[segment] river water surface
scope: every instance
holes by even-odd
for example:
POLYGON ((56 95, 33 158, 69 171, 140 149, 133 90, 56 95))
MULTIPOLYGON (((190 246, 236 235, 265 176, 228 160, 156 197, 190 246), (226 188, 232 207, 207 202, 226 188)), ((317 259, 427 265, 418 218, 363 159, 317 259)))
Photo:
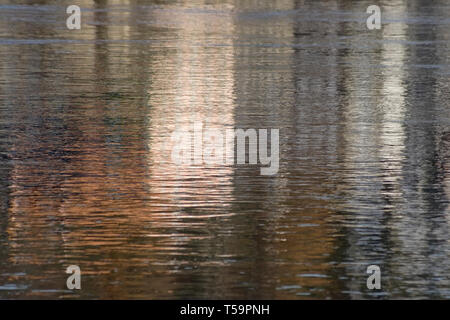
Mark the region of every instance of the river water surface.
POLYGON ((0 298, 170 299, 175 298, 251 299, 450 298, 450 51, 450 3, 446 1, 382 1, 382 29, 367 30, 365 9, 375 1, 236 1, 134 1, 130 0, 24 1, 3 0, 0 6, 0 298), (214 128, 278 128, 280 132, 280 166, 277 175, 262 176, 257 165, 175 165, 167 153, 171 132, 179 127, 189 129, 193 117, 214 128), (80 31, 66 29, 66 7, 77 2, 82 10, 80 31), (71 264, 81 267, 81 290, 67 290, 65 269, 71 264), (368 290, 366 267, 377 264, 381 270, 381 290, 368 290))

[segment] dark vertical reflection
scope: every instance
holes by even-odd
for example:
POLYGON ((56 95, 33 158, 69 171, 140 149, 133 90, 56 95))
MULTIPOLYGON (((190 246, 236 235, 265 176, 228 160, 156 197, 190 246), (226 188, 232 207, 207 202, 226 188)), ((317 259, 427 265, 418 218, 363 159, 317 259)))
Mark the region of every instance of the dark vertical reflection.
MULTIPOLYGON (((9 159, 8 160, 7 155, 2 153, 0 156, 0 261, 7 261, 9 253, 9 249, 7 232, 8 228, 8 218, 9 216, 8 209, 10 205, 10 181, 11 167, 9 159)), ((2 275, 1 279, 3 283, 5 278, 13 275, 2 275)), ((3 148, 4 141, 4 137, 2 137, 2 142, 0 144, 3 148)), ((12 285, 10 289, 12 289, 16 286, 12 285)))
MULTIPOLYGON (((430 296, 439 298, 448 293, 449 282, 447 273, 449 269, 448 224, 448 198, 446 199, 444 188, 445 168, 439 164, 446 156, 442 149, 444 132, 449 125, 440 121, 442 115, 448 114, 448 107, 443 105, 437 95, 438 90, 447 82, 435 72, 431 72, 430 68, 442 64, 445 59, 439 41, 441 35, 436 28, 425 28, 419 24, 408 28, 407 38, 428 44, 408 47, 409 63, 407 67, 408 79, 405 83, 407 112, 405 120, 405 160, 402 174, 403 184, 403 197, 406 203, 402 207, 402 217, 392 222, 392 228, 399 231, 393 239, 398 247, 396 257, 391 261, 394 273, 403 275, 401 293, 421 297, 430 296), (416 231, 412 233, 405 233, 406 227, 416 231)), ((438 14, 438 7, 431 6, 422 0, 408 6, 410 10, 416 11, 420 10, 425 15, 433 16, 438 14)))
MULTIPOLYGON (((344 133, 346 142, 345 165, 349 165, 345 178, 346 199, 342 216, 345 241, 340 244, 345 253, 342 262, 350 279, 348 291, 352 297, 372 296, 365 288, 365 268, 370 264, 379 264, 383 272, 383 290, 373 296, 394 296, 441 297, 446 295, 448 250, 446 245, 448 202, 442 189, 443 169, 435 163, 443 156, 438 155, 437 144, 442 134, 437 128, 442 128, 442 124, 435 116, 448 114, 441 106, 436 106, 435 99, 436 88, 443 85, 436 82, 436 73, 430 72, 429 66, 441 64, 435 28, 424 28, 422 23, 410 26, 398 22, 383 27, 383 38, 381 42, 381 54, 373 53, 370 61, 360 61, 357 65, 372 65, 375 57, 381 57, 375 72, 362 74, 356 69, 346 74, 345 81, 352 85, 347 87, 346 116, 344 133), (410 39, 427 44, 411 45, 410 39), (371 80, 366 82, 362 81, 363 76, 370 76, 371 80), (367 88, 372 88, 376 94, 368 94, 367 88), (352 80, 356 75, 359 81, 352 80)), ((407 8, 413 12, 420 11, 430 15, 436 15, 435 8, 419 2, 414 7, 409 4, 407 8)), ((406 3, 399 1, 393 13, 406 15, 406 3)), ((353 61, 365 56, 349 56, 353 61)))
MULTIPOLYGON (((391 221, 401 214, 398 210, 402 190, 401 172, 404 160, 404 124, 406 110, 404 85, 407 54, 403 41, 407 39, 405 32, 406 27, 402 22, 385 25, 379 34, 365 35, 374 40, 371 47, 362 49, 355 45, 345 52, 343 64, 348 66, 340 75, 347 93, 346 99, 342 101, 343 114, 342 139, 343 144, 340 150, 343 167, 341 191, 344 198, 341 215, 343 240, 341 244, 344 255, 340 263, 347 271, 346 292, 352 297, 358 298, 369 295, 384 296, 387 290, 372 293, 366 289, 366 267, 372 264, 379 265, 383 271, 383 290, 389 284, 390 262, 395 250, 390 227, 391 221), (361 54, 361 50, 369 50, 370 55, 361 54)), ((394 15, 405 13, 405 4, 399 0, 391 10, 394 15)))

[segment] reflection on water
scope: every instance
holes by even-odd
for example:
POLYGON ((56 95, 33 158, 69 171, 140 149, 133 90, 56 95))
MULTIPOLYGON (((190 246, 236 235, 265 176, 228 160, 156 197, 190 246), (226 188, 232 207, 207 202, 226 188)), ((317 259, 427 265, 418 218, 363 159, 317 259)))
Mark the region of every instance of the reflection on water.
POLYGON ((365 29, 365 10, 371 1, 244 1, 228 0, 216 5, 202 0, 161 2, 114 0, 78 1, 83 10, 81 31, 65 29, 65 3, 43 0, 38 7, 15 1, 0 6, 0 298, 347 298, 450 297, 450 206, 450 156, 449 67, 448 56, 450 5, 444 0, 434 2, 397 0, 384 4, 382 30, 372 31, 365 29), (170 161, 170 135, 176 128, 190 130, 195 119, 215 128, 280 128, 280 170, 276 176, 261 176, 256 166, 179 166, 170 161), (382 290, 373 293, 366 288, 366 266, 377 263, 382 269, 382 290), (82 269, 82 291, 67 290, 65 268, 74 263, 82 269))

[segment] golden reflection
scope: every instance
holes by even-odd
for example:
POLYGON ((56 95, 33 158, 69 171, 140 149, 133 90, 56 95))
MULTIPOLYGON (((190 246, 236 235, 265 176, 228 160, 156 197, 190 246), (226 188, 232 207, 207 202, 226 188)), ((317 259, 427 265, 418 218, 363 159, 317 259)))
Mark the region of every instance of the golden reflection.
MULTIPOLYGON (((217 15, 214 20, 206 19, 203 13, 167 12, 162 11, 158 18, 177 25, 174 35, 175 39, 171 45, 149 62, 152 75, 151 85, 149 89, 149 134, 148 147, 149 177, 148 181, 151 200, 165 206, 165 210, 179 214, 179 203, 184 204, 182 208, 208 206, 232 199, 231 177, 233 170, 230 166, 208 166, 200 160, 199 164, 177 164, 170 158, 173 147, 171 135, 175 130, 192 134, 195 122, 202 124, 204 129, 219 129, 224 135, 227 128, 234 128, 233 114, 235 109, 233 87, 234 87, 233 66, 234 61, 232 39, 234 25, 232 16, 228 11, 217 15), (208 39, 216 34, 221 34, 218 45, 210 45, 208 39), (224 29, 226 34, 222 34, 224 29)), ((209 209, 202 214, 214 214, 209 209)))

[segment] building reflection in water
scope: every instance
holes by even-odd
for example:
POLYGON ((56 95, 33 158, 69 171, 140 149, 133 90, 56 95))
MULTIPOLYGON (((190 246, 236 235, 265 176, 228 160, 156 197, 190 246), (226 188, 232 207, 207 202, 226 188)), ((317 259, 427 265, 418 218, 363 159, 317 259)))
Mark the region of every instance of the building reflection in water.
POLYGON ((49 1, 42 1, 37 20, 34 6, 2 7, 0 29, 9 40, 0 46, 0 153, 10 155, 0 158, 0 297, 167 298, 347 298, 374 297, 366 288, 366 266, 375 263, 382 268, 382 297, 448 297, 449 246, 448 237, 450 178, 446 57, 447 26, 422 23, 420 13, 439 18, 438 8, 416 1, 393 0, 388 7, 385 26, 378 33, 365 30, 359 7, 348 1, 309 2, 301 1, 227 1, 218 5, 200 1, 177 1, 170 4, 142 1, 82 1, 84 28, 72 33, 53 21, 67 16, 49 1), (191 131, 194 120, 212 128, 280 128, 280 169, 277 176, 262 177, 257 166, 176 165, 171 158, 173 130, 191 131), (71 264, 81 265, 83 279, 81 292, 66 291, 64 268, 71 264))
MULTIPOLYGON (((349 282, 348 294, 356 298, 363 296, 365 285, 365 270, 369 264, 378 264, 382 269, 384 290, 374 295, 385 295, 389 297, 406 294, 416 296, 423 296, 425 286, 438 295, 447 293, 448 283, 445 274, 449 268, 447 264, 449 251, 446 241, 447 228, 446 209, 448 204, 441 201, 444 196, 441 183, 435 179, 445 179, 445 173, 436 171, 435 157, 445 159, 436 146, 436 139, 439 135, 436 116, 446 111, 435 105, 434 91, 441 86, 423 65, 439 64, 438 48, 431 45, 417 47, 408 44, 409 39, 419 39, 423 36, 419 25, 408 26, 403 23, 389 23, 382 27, 382 38, 378 43, 381 47, 380 51, 375 51, 370 60, 360 60, 367 58, 356 53, 346 57, 356 68, 342 71, 346 76, 346 89, 349 93, 345 115, 345 164, 347 168, 344 172, 346 201, 343 207, 344 224, 346 255, 341 263, 347 267, 347 273, 353 280, 349 282), (371 65, 371 73, 362 74, 356 69, 358 65, 371 65), (429 254, 438 248, 429 241, 439 241, 439 252, 431 258, 429 254), (368 94, 368 87, 378 94, 368 94), (422 79, 417 82, 410 79, 422 79), (376 56, 379 60, 373 61, 376 56)), ((395 16, 404 16, 406 11, 406 1, 397 1, 389 13, 395 16)), ((436 35, 431 32, 426 39, 435 39, 436 35)))

